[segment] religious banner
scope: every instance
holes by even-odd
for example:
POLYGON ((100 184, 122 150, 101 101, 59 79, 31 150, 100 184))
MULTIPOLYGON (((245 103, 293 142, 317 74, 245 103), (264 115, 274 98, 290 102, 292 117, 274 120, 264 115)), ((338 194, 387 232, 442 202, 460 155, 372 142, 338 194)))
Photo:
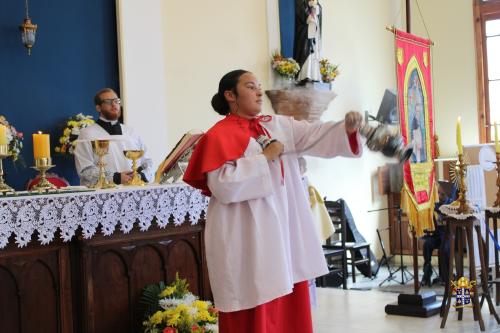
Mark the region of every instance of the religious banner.
POLYGON ((430 41, 395 29, 395 42, 397 66, 398 101, 400 117, 400 130, 405 144, 413 143, 413 152, 409 160, 404 163, 403 170, 404 183, 401 195, 401 203, 402 207, 409 217, 410 225, 419 237, 423 234, 423 229, 433 230, 433 210, 437 195, 434 183, 434 158, 435 152, 431 80, 430 41))

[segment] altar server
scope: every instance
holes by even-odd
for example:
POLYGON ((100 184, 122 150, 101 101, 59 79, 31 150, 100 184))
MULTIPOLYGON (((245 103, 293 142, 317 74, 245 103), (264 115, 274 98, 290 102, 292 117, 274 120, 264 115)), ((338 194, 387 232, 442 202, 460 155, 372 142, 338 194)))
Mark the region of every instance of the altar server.
POLYGON ((263 99, 261 84, 254 74, 244 70, 236 70, 226 74, 220 81, 218 91, 212 99, 213 109, 226 117, 213 126, 197 144, 184 177, 186 182, 211 197, 206 215, 205 243, 210 282, 216 306, 219 310, 219 329, 220 333, 249 332, 269 333, 286 332, 313 332, 307 281, 328 272, 319 239, 314 227, 308 199, 302 185, 298 162, 298 155, 308 155, 328 158, 336 156, 357 157, 362 153, 358 130, 363 116, 356 112, 347 113, 343 122, 310 123, 283 116, 260 115, 263 99))

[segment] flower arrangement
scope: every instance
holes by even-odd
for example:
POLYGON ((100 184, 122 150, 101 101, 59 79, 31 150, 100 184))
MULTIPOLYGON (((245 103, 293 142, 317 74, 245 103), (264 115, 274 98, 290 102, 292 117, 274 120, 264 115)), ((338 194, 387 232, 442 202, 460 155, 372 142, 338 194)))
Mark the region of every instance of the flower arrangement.
POLYGON ((218 332, 217 317, 218 312, 209 301, 203 301, 188 291, 188 284, 185 279, 180 279, 176 273, 176 279, 171 285, 167 286, 162 282, 148 286, 144 289, 140 304, 147 318, 143 323, 144 333, 211 333, 218 332))
POLYGON ((93 117, 91 116, 84 115, 80 113, 75 116, 69 119, 64 126, 63 132, 59 140, 59 146, 55 146, 55 152, 65 155, 68 154, 73 154, 76 143, 75 141, 78 137, 81 129, 86 127, 94 123, 93 117))
POLYGON ((16 130, 15 127, 10 124, 9 123, 4 116, 0 116, 0 123, 6 127, 6 133, 8 145, 8 151, 11 157, 14 162, 18 160, 20 156, 20 153, 23 147, 23 133, 16 130))
POLYGON ((290 79, 295 77, 299 71, 300 67, 298 63, 292 58, 284 58, 280 53, 275 52, 272 56, 271 64, 273 69, 280 75, 290 79))
POLYGON ((322 77, 322 81, 325 82, 332 82, 337 77, 339 73, 338 69, 338 65, 331 64, 328 59, 323 59, 321 60, 320 61, 320 73, 322 77))

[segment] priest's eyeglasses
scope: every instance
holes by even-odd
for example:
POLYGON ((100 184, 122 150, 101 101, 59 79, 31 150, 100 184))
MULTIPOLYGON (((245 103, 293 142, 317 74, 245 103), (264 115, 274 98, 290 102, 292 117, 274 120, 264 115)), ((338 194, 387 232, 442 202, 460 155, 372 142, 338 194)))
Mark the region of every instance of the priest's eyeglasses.
POLYGON ((121 100, 119 98, 115 98, 113 99, 105 99, 101 100, 101 106, 102 104, 106 105, 110 105, 114 104, 121 105, 121 100))

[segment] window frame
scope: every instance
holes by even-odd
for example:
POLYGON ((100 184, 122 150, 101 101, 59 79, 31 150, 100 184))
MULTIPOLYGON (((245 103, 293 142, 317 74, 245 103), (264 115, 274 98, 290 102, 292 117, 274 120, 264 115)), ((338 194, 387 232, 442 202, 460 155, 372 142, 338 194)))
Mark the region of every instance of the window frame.
POLYGON ((487 143, 492 142, 491 137, 490 108, 489 105, 489 84, 487 62, 486 37, 485 34, 485 22, 492 19, 500 19, 500 0, 491 0, 487 1, 479 0, 474 0, 473 7, 475 38, 477 71, 478 121, 480 143, 487 143))

